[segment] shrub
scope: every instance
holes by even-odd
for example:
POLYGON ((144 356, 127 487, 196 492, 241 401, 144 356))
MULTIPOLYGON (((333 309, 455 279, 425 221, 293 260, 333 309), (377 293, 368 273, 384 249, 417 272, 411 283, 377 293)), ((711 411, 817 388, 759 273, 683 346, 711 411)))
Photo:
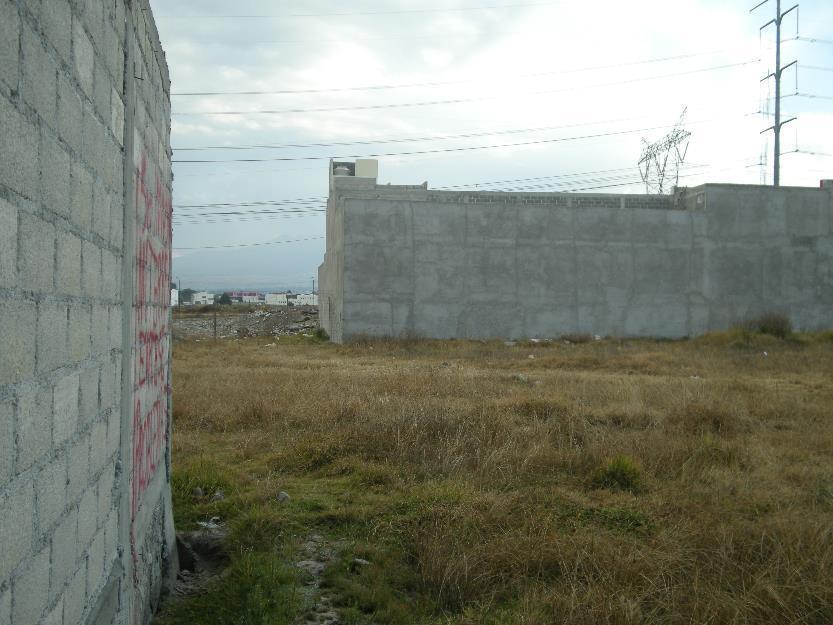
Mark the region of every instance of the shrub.
POLYGON ((592 480, 593 487, 598 488, 605 488, 613 490, 621 490, 636 493, 642 490, 642 480, 641 471, 634 461, 626 456, 617 456, 605 466, 598 469, 594 474, 592 480))
POLYGON ((594 338, 592 334, 586 333, 573 333, 569 334, 565 334, 560 337, 563 341, 570 343, 579 344, 593 342, 594 338))
POLYGON ((752 332, 769 335, 784 339, 792 336, 792 323, 787 315, 780 313, 767 313, 759 317, 748 319, 741 324, 740 328, 748 332, 752 332))
POLYGON ((331 339, 325 329, 319 327, 315 330, 313 334, 314 338, 323 342, 327 342, 331 339))

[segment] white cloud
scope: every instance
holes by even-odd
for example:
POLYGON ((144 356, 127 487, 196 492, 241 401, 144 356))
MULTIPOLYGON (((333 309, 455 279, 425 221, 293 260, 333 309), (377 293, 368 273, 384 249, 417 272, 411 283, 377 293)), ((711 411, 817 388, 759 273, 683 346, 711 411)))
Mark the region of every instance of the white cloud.
MULTIPOLYGON (((438 87, 255 96, 174 97, 173 112, 308 109, 456 99, 475 101, 448 105, 247 116, 173 116, 172 141, 175 146, 325 143, 557 126, 611 120, 600 124, 520 134, 440 141, 277 150, 182 152, 174 157, 225 158, 265 158, 390 153, 521 142, 671 124, 686 105, 692 133, 689 161, 710 166, 703 173, 685 178, 686 185, 712 180, 758 182, 761 168, 746 166, 758 160, 766 136, 758 133, 771 122, 756 115, 763 90, 759 81, 771 65, 771 33, 765 30, 759 44, 759 28, 775 9, 767 5, 750 17, 747 5, 713 0, 646 0, 637 5, 609 0, 568 1, 552 6, 482 11, 460 11, 252 20, 166 19, 164 15, 202 15, 230 13, 223 0, 181 0, 174 5, 152 0, 171 69, 174 91, 263 91, 346 88, 369 85, 464 81, 438 87), (760 64, 695 72, 752 58, 764 54, 760 64), (691 54, 699 55, 639 65, 628 62, 691 54), (616 64, 620 67, 571 70, 616 64), (640 80, 682 72, 686 75, 640 80)), ((666 130, 656 129, 626 135, 487 150, 393 156, 381 159, 381 179, 399 183, 429 181, 434 186, 616 168, 636 168, 642 135, 655 140, 666 130)), ((326 195, 326 161, 300 161, 175 166, 174 203, 253 201, 326 195)), ((253 242, 275 235, 321 235, 323 220, 313 217, 286 221, 178 226, 174 234, 176 247, 253 242)), ((799 149, 833 153, 833 107, 828 100, 785 99, 785 112, 799 114, 799 121, 784 128, 784 149, 799 149)), ((356 0, 345 6, 313 1, 294 8, 266 0, 252 0, 235 12, 258 14, 406 10, 415 8, 414 0, 356 0)), ((833 159, 792 153, 782 159, 784 180, 789 184, 815 185, 822 172, 833 168, 833 159)), ((830 38, 833 5, 825 0, 804 0, 801 7, 802 34, 830 38)), ((833 66, 833 48, 798 41, 785 43, 784 55, 808 65, 833 66)), ((799 71, 800 92, 833 95, 829 72, 799 71)), ((471 7, 482 0, 434 0, 418 8, 471 7)), ((311 273, 321 246, 310 244, 297 273, 311 273)))

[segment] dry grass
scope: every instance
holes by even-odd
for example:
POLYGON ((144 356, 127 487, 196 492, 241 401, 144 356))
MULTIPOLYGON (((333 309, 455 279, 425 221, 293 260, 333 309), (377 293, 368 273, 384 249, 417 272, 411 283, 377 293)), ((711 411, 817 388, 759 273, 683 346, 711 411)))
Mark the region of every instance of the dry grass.
POLYGON ((231 520, 231 546, 242 554, 280 549, 312 529, 346 541, 349 551, 374 563, 358 571, 343 566, 329 573, 328 582, 341 593, 346 623, 689 624, 830 624, 833 619, 833 342, 828 336, 781 338, 734 332, 686 342, 580 342, 507 346, 499 342, 366 342, 342 347, 299 338, 218 343, 177 343, 174 352, 174 435, 175 503, 180 526, 217 513, 231 520), (219 503, 193 502, 188 493, 197 485, 224 488, 230 497, 219 503), (277 506, 273 495, 283 488, 293 494, 290 506, 277 506))

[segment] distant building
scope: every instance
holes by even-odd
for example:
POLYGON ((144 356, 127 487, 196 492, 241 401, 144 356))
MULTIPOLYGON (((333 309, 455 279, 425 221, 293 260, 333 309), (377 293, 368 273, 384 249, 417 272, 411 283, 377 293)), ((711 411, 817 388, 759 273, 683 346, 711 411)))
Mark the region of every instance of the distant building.
POLYGON ((229 293, 229 295, 233 303, 258 303, 262 301, 262 295, 257 292, 251 292, 238 291, 229 293))
POLYGON ((297 306, 318 306, 318 294, 297 294, 294 299, 293 304, 297 306))
POLYGON ((197 305, 213 305, 215 298, 215 294, 207 292, 195 292, 192 296, 192 304, 197 305))
POLYGON ((287 293, 268 293, 265 297, 265 303, 270 306, 287 306, 288 304, 287 293))
POLYGON ((171 306, 174 307, 179 306, 179 293, 178 289, 171 289, 171 306))

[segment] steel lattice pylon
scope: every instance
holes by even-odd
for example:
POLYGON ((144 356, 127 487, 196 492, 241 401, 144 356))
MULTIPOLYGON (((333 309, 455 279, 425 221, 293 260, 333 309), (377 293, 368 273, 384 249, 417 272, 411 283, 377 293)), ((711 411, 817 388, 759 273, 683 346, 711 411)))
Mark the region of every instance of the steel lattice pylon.
POLYGON ((682 112, 678 121, 671 132, 657 142, 651 143, 646 139, 642 139, 643 148, 639 163, 640 174, 645 185, 647 193, 665 193, 666 183, 673 179, 673 187, 678 183, 679 171, 685 159, 691 133, 683 128, 687 111, 687 106, 682 112))

